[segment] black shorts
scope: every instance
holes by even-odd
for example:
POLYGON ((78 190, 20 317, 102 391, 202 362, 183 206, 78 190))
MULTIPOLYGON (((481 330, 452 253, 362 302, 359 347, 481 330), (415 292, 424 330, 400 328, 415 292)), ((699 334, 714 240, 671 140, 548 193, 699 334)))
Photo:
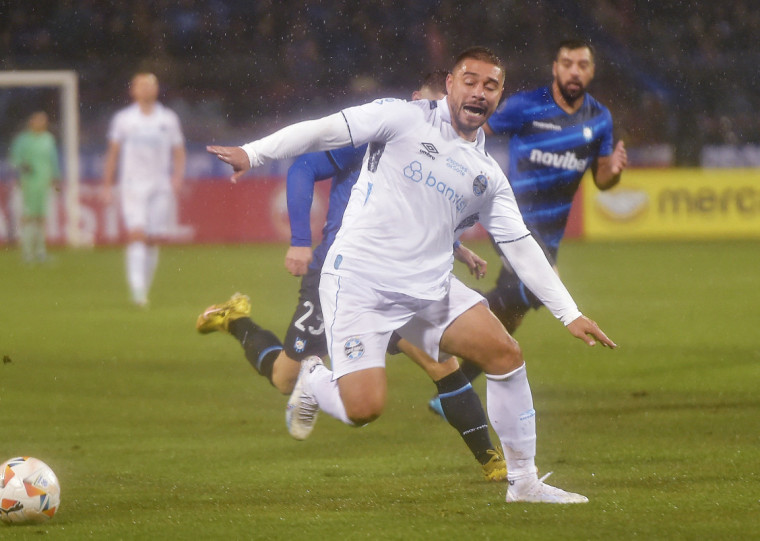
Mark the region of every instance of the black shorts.
POLYGON ((316 355, 324 359, 327 355, 327 346, 323 318, 319 296, 319 290, 320 270, 310 268, 306 275, 302 278, 298 304, 285 337, 284 344, 285 353, 291 358, 298 361, 312 355, 316 355))

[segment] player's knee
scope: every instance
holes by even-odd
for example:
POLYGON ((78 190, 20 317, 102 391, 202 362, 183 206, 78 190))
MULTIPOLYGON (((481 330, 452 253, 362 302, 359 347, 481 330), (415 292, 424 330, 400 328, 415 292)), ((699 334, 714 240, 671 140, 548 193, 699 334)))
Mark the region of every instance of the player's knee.
POLYGON ((384 376, 384 372, 356 373, 345 376, 339 380, 341 398, 348 417, 353 423, 360 426, 373 421, 379 417, 383 411, 386 397, 386 388, 384 376))
POLYGON ((504 333, 499 339, 493 350, 494 356, 490 373, 496 374, 501 373, 507 373, 520 367, 524 363, 523 354, 518 342, 508 333, 504 333))
POLYGON ((348 393, 348 396, 342 396, 343 403, 348 417, 352 422, 359 426, 369 423, 377 419, 383 411, 385 403, 385 394, 376 390, 372 390, 368 389, 365 393, 348 393))
POLYGON ((348 417, 356 426, 363 426, 370 423, 379 417, 382 411, 371 410, 367 407, 356 410, 346 410, 348 417))

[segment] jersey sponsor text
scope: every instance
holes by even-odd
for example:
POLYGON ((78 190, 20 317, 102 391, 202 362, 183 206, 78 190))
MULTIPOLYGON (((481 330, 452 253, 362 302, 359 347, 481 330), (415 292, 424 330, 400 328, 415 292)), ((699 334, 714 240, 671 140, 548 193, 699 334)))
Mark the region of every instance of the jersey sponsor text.
POLYGON ((563 154, 558 154, 550 152, 545 152, 539 149, 532 149, 530 155, 530 162, 559 169, 572 170, 580 172, 585 171, 588 159, 578 159, 575 153, 571 151, 567 151, 563 154))

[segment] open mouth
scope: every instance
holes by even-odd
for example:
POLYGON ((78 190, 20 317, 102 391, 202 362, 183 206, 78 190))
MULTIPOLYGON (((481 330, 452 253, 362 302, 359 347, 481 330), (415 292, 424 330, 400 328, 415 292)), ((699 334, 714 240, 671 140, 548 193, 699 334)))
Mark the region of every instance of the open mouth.
POLYGON ((466 105, 462 107, 464 111, 468 116, 481 117, 485 115, 486 109, 484 108, 473 105, 466 105))

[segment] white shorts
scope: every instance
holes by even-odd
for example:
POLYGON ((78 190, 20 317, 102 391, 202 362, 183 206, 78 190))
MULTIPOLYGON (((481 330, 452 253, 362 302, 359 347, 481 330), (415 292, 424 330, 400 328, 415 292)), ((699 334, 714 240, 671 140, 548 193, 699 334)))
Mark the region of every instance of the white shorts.
POLYGON ((172 189, 155 189, 151 190, 126 188, 121 190, 121 207, 126 229, 130 231, 141 230, 148 236, 162 237, 168 234, 173 215, 176 211, 176 203, 172 189))
POLYGON ((384 367, 386 351, 393 330, 440 362, 447 360, 451 356, 439 351, 440 341, 444 332, 457 317, 475 305, 487 302, 480 294, 468 288, 452 275, 448 294, 441 300, 418 299, 400 293, 379 291, 367 286, 365 282, 323 273, 321 277, 319 291, 334 379, 353 372, 375 367, 384 367))

